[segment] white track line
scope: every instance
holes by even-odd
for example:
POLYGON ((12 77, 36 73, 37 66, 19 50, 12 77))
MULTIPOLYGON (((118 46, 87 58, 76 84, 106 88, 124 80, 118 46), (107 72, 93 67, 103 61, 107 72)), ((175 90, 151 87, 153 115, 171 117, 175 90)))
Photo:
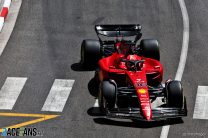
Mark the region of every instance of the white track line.
POLYGON ((198 86, 196 99, 194 111, 193 118, 196 119, 208 119, 208 86, 198 86))
POLYGON ((8 77, 5 82, 0 91, 0 109, 3 109, 12 110, 13 107, 18 97, 24 86, 27 79, 28 78, 12 77, 8 77))
MULTIPOLYGON (((175 78, 175 79, 180 81, 182 77, 184 70, 186 62, 188 50, 189 38, 189 19, 187 10, 184 0, 179 0, 179 4, 181 9, 183 20, 183 39, 182 48, 181 52, 180 59, 177 71, 175 78)), ((166 125, 168 126, 163 126, 162 129, 161 133, 160 138, 166 138, 168 137, 168 133, 169 131, 170 125, 166 125)))
POLYGON ((189 19, 187 10, 185 4, 184 0, 179 0, 179 3, 181 8, 183 20, 183 28, 184 26, 183 33, 183 37, 182 48, 181 52, 180 59, 177 71, 175 78, 175 79, 180 81, 182 77, 186 62, 188 52, 189 38, 189 19))
POLYGON ((101 113, 99 108, 98 99, 96 99, 94 104, 92 112, 95 114, 97 114, 101 113))
POLYGON ((74 80, 70 80, 56 79, 54 82, 52 87, 44 104, 41 110, 42 111, 47 111, 58 112, 62 112, 66 102, 72 89, 74 82, 74 80))
POLYGON ((93 108, 99 107, 98 100, 97 98, 93 107, 95 107, 93 108))

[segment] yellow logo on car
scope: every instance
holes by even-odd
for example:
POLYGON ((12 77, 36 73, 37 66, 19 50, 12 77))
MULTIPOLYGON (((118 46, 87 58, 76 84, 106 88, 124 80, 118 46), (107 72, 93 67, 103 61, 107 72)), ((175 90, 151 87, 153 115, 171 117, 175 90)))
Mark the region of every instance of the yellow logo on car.
POLYGON ((137 92, 141 94, 144 94, 148 91, 145 89, 138 89, 137 92))

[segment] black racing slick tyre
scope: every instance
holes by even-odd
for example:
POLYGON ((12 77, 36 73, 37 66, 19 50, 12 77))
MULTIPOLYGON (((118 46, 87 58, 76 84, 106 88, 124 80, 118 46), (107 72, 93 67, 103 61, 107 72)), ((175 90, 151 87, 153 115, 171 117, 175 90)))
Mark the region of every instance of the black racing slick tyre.
POLYGON ((81 47, 81 62, 83 65, 90 66, 96 66, 98 61, 101 57, 101 49, 100 42, 97 40, 93 40, 87 39, 89 40, 83 40, 81 47))
POLYGON ((154 59, 160 61, 160 57, 159 44, 157 40, 153 39, 142 39, 140 43, 140 45, 141 55, 145 57, 154 59))
POLYGON ((166 88, 167 96, 167 103, 168 107, 172 107, 183 108, 184 104, 184 100, 183 89, 180 81, 171 81, 167 84, 166 88))
POLYGON ((106 108, 111 109, 115 107, 116 97, 116 87, 112 82, 108 81, 102 81, 100 85, 99 97, 98 101, 99 99, 99 105, 101 110, 104 111, 106 108))

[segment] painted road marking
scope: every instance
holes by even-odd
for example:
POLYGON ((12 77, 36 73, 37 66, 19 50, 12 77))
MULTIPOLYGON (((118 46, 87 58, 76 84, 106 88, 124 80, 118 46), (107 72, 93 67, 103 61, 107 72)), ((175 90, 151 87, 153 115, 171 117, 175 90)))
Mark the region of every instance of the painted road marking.
POLYGON ((193 118, 196 119, 208 119, 208 86, 198 86, 196 99, 194 111, 193 118))
POLYGON ((151 103, 151 108, 156 108, 164 104, 163 100, 162 102, 163 97, 158 97, 152 102, 151 103))
POLYGON ((93 107, 92 113, 95 114, 100 114, 101 113, 100 110, 99 106, 98 99, 96 99, 93 107))
POLYGON ((12 110, 13 107, 18 97, 24 86, 26 82, 27 78, 19 77, 7 77, 6 81, 5 82, 0 91, 0 109, 3 109, 12 110))
POLYGON ((181 81, 185 66, 188 52, 189 40, 189 19, 187 10, 184 0, 179 0, 179 2, 181 9, 183 20, 183 37, 182 48, 181 52, 180 59, 178 67, 175 78, 175 80, 177 80, 181 81))
POLYGON ((42 111, 47 111, 58 112, 62 112, 69 95, 72 89, 73 85, 75 81, 76 80, 68 80, 60 79, 56 79, 54 82, 52 87, 44 104, 41 110, 42 111))
MULTIPOLYGON (((44 121, 58 117, 60 115, 53 115, 37 114, 31 114, 15 113, 0 113, 0 116, 13 117, 32 117, 37 118, 39 119, 35 119, 21 123, 5 127, 2 128, 18 128, 29 125, 44 121)), ((0 129, 0 131, 1 133, 3 129, 0 129)))
POLYGON ((98 100, 97 98, 93 107, 99 107, 98 100))
MULTIPOLYGON (((184 70, 186 62, 188 52, 189 38, 189 19, 187 10, 184 0, 178 0, 179 2, 180 7, 181 9, 183 21, 183 37, 182 48, 181 52, 180 59, 178 67, 176 74, 175 79, 180 81, 182 77, 184 70)), ((160 138, 166 138, 168 137, 168 133, 169 131, 170 125, 166 125, 168 126, 163 126, 162 129, 161 133, 160 138)))

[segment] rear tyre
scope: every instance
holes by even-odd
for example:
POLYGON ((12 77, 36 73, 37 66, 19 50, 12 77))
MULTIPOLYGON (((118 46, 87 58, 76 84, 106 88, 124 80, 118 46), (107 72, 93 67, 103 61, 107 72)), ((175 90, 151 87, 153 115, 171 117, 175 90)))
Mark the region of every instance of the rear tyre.
POLYGON ((167 98, 167 103, 168 107, 172 107, 183 108, 184 106, 184 100, 183 89, 180 81, 173 81, 169 82, 166 86, 167 98))
POLYGON ((116 87, 112 82, 108 81, 104 81, 100 84, 99 97, 98 95, 99 99, 98 98, 99 102, 99 106, 101 110, 102 111, 106 111, 106 108, 111 109, 115 107, 116 97, 116 87))
POLYGON ((100 42, 97 40, 91 40, 87 39, 89 40, 83 40, 81 47, 81 63, 85 66, 96 66, 98 61, 101 57, 101 49, 100 42))
POLYGON ((157 40, 153 39, 142 39, 140 43, 140 45, 141 55, 145 57, 154 59, 160 61, 160 57, 159 44, 157 40))

